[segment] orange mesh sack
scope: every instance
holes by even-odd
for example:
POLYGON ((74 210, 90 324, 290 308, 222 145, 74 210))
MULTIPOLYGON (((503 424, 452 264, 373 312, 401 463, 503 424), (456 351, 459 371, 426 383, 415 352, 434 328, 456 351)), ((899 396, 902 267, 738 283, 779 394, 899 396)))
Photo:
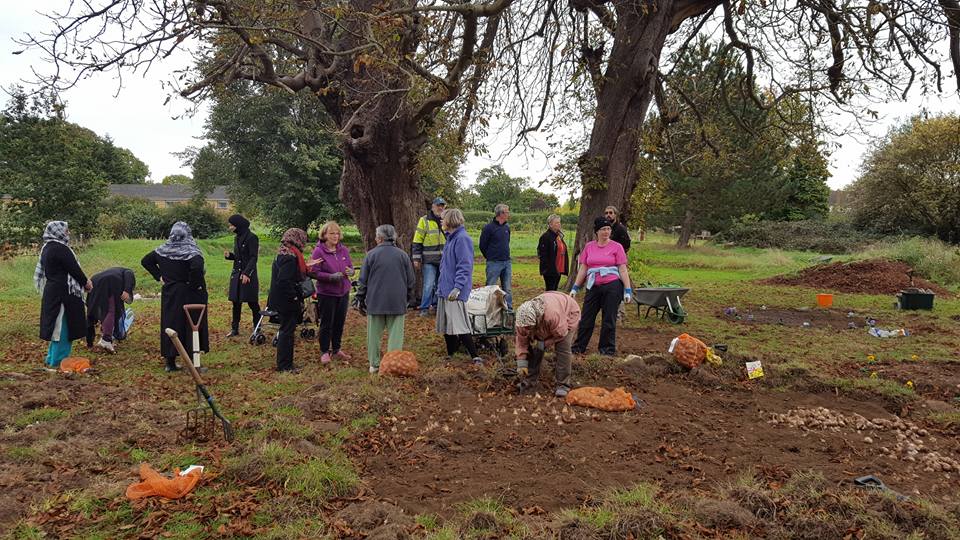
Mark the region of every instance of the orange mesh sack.
POLYGON ((92 368, 90 361, 88 359, 81 357, 68 357, 61 361, 59 368, 61 372, 71 372, 82 373, 92 368))
POLYGON ((415 376, 418 369, 418 364, 415 356, 413 352, 405 351, 392 351, 386 353, 382 359, 379 369, 379 374, 384 375, 407 376, 415 376))
POLYGON ((706 360, 708 347, 703 342, 696 338, 684 333, 674 340, 671 344, 670 350, 678 363, 690 369, 698 367, 706 360))
POLYGON ((181 476, 179 469, 174 469, 174 478, 168 478, 160 474, 145 463, 141 463, 139 471, 141 482, 130 485, 126 491, 127 498, 132 500, 154 496, 158 496, 170 499, 178 499, 183 497, 195 488, 201 478, 202 472, 199 468, 181 476))
POLYGON ((632 410, 636 405, 632 396, 621 387, 613 390, 608 390, 598 387, 582 387, 570 391, 566 397, 566 403, 570 405, 575 405, 593 408, 606 411, 625 411, 632 410))

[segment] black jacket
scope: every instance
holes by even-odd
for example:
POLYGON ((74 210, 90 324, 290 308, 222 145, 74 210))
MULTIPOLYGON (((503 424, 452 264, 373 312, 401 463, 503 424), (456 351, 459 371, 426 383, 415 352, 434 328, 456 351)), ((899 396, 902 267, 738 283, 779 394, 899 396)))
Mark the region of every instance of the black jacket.
POLYGON ((268 308, 283 314, 298 313, 302 307, 302 301, 300 295, 300 283, 304 278, 300 271, 296 256, 292 255, 278 255, 272 264, 271 275, 271 284, 267 302, 268 308))
POLYGON ((225 259, 233 261, 233 267, 230 279, 228 298, 231 302, 239 302, 246 303, 259 301, 259 289, 257 269, 259 246, 259 240, 257 235, 247 229, 236 234, 234 245, 234 250, 227 255, 225 259), (250 277, 250 282, 244 286, 240 281, 241 274, 250 277))
POLYGON ((89 346, 93 345, 96 323, 103 321, 109 312, 110 302, 114 302, 114 338, 126 337, 121 335, 121 323, 125 314, 125 307, 121 296, 124 291, 132 298, 136 282, 133 270, 120 267, 114 267, 95 274, 90 278, 93 284, 93 288, 87 296, 87 342, 89 346))
POLYGON ((538 242, 537 253, 539 260, 539 265, 540 275, 547 276, 569 275, 569 251, 566 249, 561 266, 557 264, 558 251, 558 242, 566 246, 562 237, 557 233, 549 229, 542 234, 538 242))
MULTIPOLYGON (((160 341, 161 355, 165 358, 176 358, 178 354, 172 342, 165 333, 165 328, 173 328, 177 333, 188 354, 192 354, 192 330, 182 306, 189 304, 207 304, 208 296, 205 280, 204 258, 198 255, 188 260, 174 260, 158 255, 155 251, 151 251, 141 259, 142 266, 159 282, 162 277, 160 341)), ((208 316, 204 314, 199 330, 201 352, 209 352, 208 316)))
POLYGON ((628 229, 621 223, 615 223, 612 228, 611 236, 611 240, 615 241, 621 244, 625 252, 629 251, 631 243, 631 240, 628 229))
POLYGON ((44 340, 51 341, 61 306, 64 308, 64 316, 67 326, 70 341, 82 338, 86 335, 86 321, 84 299, 70 294, 67 279, 70 274, 82 287, 86 284, 87 278, 68 247, 56 242, 49 242, 42 250, 40 262, 47 278, 42 294, 39 337, 44 340))

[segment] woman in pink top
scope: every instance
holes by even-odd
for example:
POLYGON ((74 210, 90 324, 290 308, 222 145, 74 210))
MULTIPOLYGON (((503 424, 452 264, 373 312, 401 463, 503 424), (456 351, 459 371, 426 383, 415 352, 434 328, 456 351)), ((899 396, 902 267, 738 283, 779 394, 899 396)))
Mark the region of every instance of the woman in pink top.
POLYGON ((570 293, 574 298, 584 285, 587 290, 584 301, 582 315, 576 339, 571 350, 576 354, 583 354, 592 336, 598 312, 603 312, 598 347, 600 355, 614 355, 616 351, 616 320, 619 307, 621 301, 628 303, 632 300, 632 291, 627 266, 627 258, 622 245, 610 239, 613 224, 604 217, 597 217, 594 222, 594 230, 598 240, 588 243, 579 254, 579 269, 570 293))
POLYGON ((341 350, 341 341, 349 304, 350 277, 355 273, 348 249, 342 243, 342 230, 336 222, 329 221, 321 227, 317 244, 308 263, 308 274, 317 280, 317 305, 320 321, 319 340, 322 354, 321 363, 326 364, 330 362, 332 357, 347 360, 351 357, 341 350))

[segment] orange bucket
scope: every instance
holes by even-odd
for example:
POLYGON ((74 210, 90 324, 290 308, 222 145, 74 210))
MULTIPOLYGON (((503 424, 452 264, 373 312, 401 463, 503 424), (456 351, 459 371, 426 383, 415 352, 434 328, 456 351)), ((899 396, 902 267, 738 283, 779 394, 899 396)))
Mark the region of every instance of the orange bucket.
POLYGON ((822 308, 827 308, 832 306, 833 302, 833 294, 817 294, 816 297, 817 301, 817 305, 822 308))

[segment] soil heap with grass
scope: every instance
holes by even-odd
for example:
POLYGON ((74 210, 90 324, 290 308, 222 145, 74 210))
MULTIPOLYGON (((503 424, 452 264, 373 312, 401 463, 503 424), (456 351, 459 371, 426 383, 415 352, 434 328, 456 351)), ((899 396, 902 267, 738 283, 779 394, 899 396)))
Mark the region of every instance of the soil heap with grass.
MULTIPOLYGON (((843 262, 818 265, 807 268, 795 274, 782 275, 762 280, 763 284, 804 286, 821 290, 829 290, 847 293, 876 294, 894 294, 911 286, 908 273, 912 269, 906 263, 881 259, 872 259, 863 261, 843 262)), ((950 292, 938 285, 914 275, 912 286, 932 290, 938 295, 949 296, 950 292)))

